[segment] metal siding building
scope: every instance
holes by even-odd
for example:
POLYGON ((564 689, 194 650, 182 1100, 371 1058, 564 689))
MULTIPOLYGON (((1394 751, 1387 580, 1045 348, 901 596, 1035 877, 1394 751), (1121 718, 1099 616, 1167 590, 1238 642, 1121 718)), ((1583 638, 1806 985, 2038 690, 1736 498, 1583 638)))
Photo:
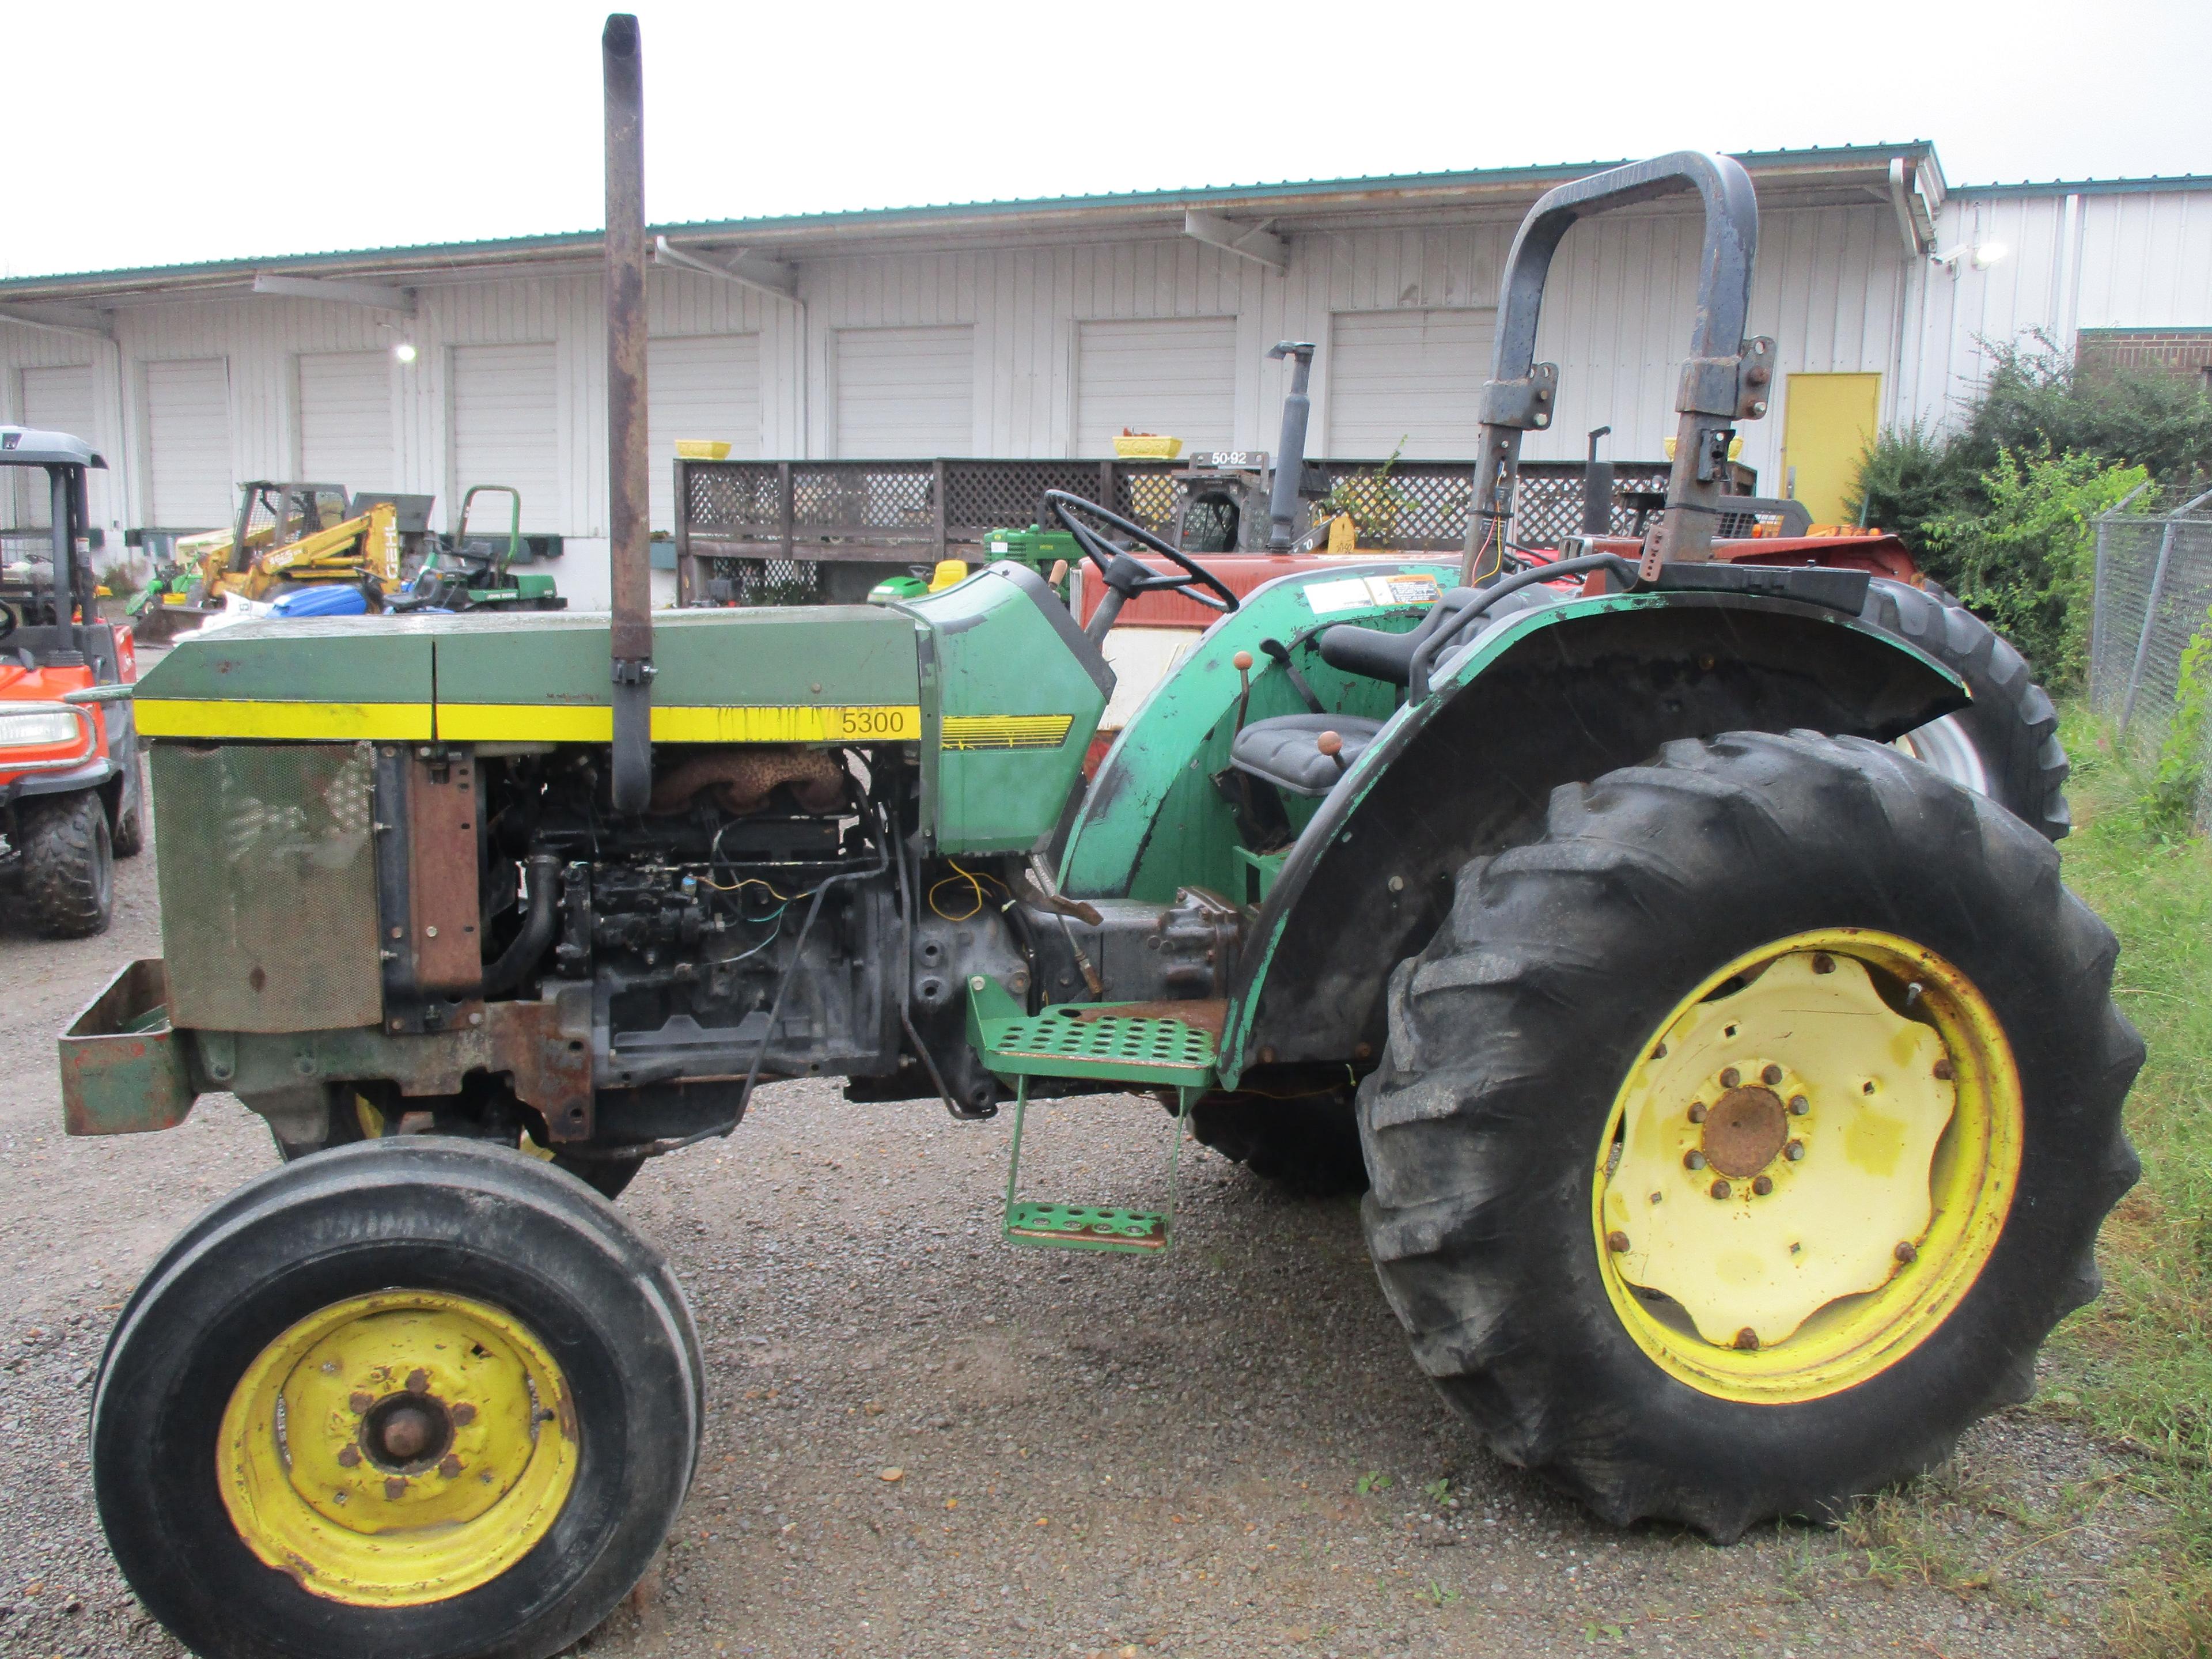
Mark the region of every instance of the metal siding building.
MULTIPOLYGON (((667 229, 684 255, 716 262, 736 243, 788 272, 788 295, 673 264, 648 276, 655 527, 669 527, 672 446, 678 436, 726 439, 737 456, 1097 454, 1124 426, 1172 431, 1194 447, 1272 447, 1282 380, 1266 348, 1282 337, 1315 340, 1314 452, 1449 456, 1469 447, 1502 267, 1522 212, 1543 189, 1589 169, 1561 167, 817 216, 667 229)), ((114 470, 94 481, 92 513, 114 547, 126 530, 204 528, 238 478, 327 473, 349 487, 433 493, 448 525, 468 483, 514 483, 526 494, 526 526, 570 537, 562 582, 584 605, 603 595, 605 522, 605 354, 597 234, 0 283, 0 421, 84 417, 114 470), (405 286, 412 315, 331 298, 252 292, 256 274, 405 286)), ((2212 180, 1945 191, 1932 150, 1911 145, 1747 155, 1764 209, 1752 328, 1780 342, 1781 406, 1744 428, 1744 456, 1771 491, 1787 487, 1790 375, 1861 375, 1881 423, 1945 420, 1984 372, 1984 343, 2041 330, 2068 348, 2079 327, 2169 328, 2212 325, 2212 180), (1996 240, 2012 251, 1986 270, 1928 255, 1996 240)), ((1656 457, 1666 435, 1698 271, 1698 220, 1682 199, 1601 219, 1569 234, 1554 270, 1538 354, 1560 364, 1559 418, 1525 447, 1532 458, 1579 456, 1587 428, 1611 423, 1613 455, 1656 457)), ((21 524, 35 504, 0 502, 21 524)))

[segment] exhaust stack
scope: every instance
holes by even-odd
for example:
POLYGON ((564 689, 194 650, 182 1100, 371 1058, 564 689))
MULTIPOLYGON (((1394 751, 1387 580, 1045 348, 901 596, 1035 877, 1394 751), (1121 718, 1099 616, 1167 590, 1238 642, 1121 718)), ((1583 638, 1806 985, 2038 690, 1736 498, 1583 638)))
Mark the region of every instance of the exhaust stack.
POLYGON ((1268 357, 1291 359, 1291 383, 1284 404, 1279 451, 1275 459, 1270 500, 1269 551, 1275 553, 1287 552, 1294 538, 1297 512, 1302 483, 1310 404, 1308 392, 1310 368, 1316 348, 1310 343, 1284 341, 1269 349, 1268 357))
POLYGON ((631 816, 643 811, 651 793, 650 712, 653 656, 648 537, 649 464, 647 417, 647 330, 642 162, 641 42, 637 18, 630 14, 612 14, 602 32, 606 229, 605 305, 609 356, 607 389, 609 425, 612 706, 611 802, 617 811, 631 816))

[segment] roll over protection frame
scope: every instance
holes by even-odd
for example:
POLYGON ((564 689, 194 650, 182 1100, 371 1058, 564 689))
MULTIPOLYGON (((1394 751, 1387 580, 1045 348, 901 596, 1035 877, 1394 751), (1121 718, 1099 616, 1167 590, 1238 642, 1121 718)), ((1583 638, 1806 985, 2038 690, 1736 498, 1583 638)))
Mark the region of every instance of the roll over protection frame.
POLYGON ((1621 167, 1557 187, 1539 200, 1517 232, 1503 278, 1491 380, 1484 385, 1474 496, 1462 562, 1462 582, 1485 586, 1500 574, 1523 432, 1548 429, 1557 410, 1558 366, 1533 361, 1542 298, 1553 258, 1567 229, 1582 218, 1692 189, 1702 198, 1704 225, 1695 317, 1675 405, 1680 417, 1664 514, 1645 543, 1642 562, 1646 580, 1656 576, 1661 563, 1708 559, 1725 486, 1728 443, 1735 421, 1765 416, 1777 355, 1772 339, 1744 337, 1757 238, 1756 197, 1748 174, 1733 158, 1683 150, 1621 167))

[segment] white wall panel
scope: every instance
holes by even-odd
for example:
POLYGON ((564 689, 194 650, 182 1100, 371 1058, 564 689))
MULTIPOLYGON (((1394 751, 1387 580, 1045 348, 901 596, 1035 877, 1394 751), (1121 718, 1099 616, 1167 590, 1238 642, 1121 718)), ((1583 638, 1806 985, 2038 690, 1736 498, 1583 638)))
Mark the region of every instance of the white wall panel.
POLYGON ((1186 452, 1235 446, 1237 327, 1234 316, 1084 321, 1079 326, 1077 455, 1105 456, 1114 453, 1114 439, 1126 428, 1182 437, 1186 452))
POLYGON ((559 355, 553 343, 456 346, 451 352, 453 458, 451 499, 445 511, 450 522, 467 487, 480 483, 513 486, 522 495, 522 527, 529 532, 558 532, 564 529, 558 382, 559 355))
POLYGON ((647 393, 651 491, 651 526, 656 531, 673 531, 675 441, 693 439, 728 441, 734 459, 759 455, 762 411, 757 335, 740 334, 650 339, 647 350, 647 393))
MULTIPOLYGON (((27 368, 20 371, 19 423, 30 428, 68 433, 99 446, 94 437, 96 418, 93 372, 89 364, 27 368)), ((44 527, 52 524, 52 498, 48 475, 41 469, 10 468, 14 479, 13 501, 15 525, 44 527)), ((0 511, 10 506, 9 497, 0 496, 0 511)))
POLYGON ((837 331, 834 338, 836 449, 840 458, 915 458, 963 454, 974 450, 975 339, 969 326, 845 328, 837 331))
POLYGON ((1481 387, 1490 371, 1495 309, 1408 309, 1398 311, 1338 313, 1331 320, 1328 352, 1332 391, 1324 453, 1336 458, 1384 458, 1401 447, 1411 458, 1464 458, 1475 453, 1481 387))
POLYGON ((298 359, 299 473, 306 480, 337 483, 352 492, 398 490, 391 356, 382 351, 301 354, 298 359))
POLYGON ((170 530, 203 530, 229 523, 235 509, 228 369, 223 357, 156 361, 143 366, 149 453, 149 518, 153 524, 170 530))

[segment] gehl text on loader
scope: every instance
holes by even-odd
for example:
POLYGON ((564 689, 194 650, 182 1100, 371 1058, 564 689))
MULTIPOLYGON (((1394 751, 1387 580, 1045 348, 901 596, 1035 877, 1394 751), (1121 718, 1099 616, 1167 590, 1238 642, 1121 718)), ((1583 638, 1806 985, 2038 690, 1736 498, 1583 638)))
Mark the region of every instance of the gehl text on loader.
MULTIPOLYGON (((1109 593, 1085 628, 1036 571, 1011 561, 890 605, 648 611, 640 35, 621 15, 605 28, 612 611, 245 624, 181 643, 137 688, 155 809, 165 957, 129 964, 60 1040, 69 1127, 87 1133, 161 1129, 219 1091, 264 1116, 288 1162, 207 1211, 160 1258, 123 1311, 97 1380, 90 1435, 99 1507, 116 1559, 151 1613, 204 1655, 548 1656, 595 1626, 645 1571, 683 1501, 702 1438, 702 1358, 684 1294, 611 1202, 643 1161, 733 1132, 763 1080, 842 1076, 848 1098, 1036 1121, 1072 1094, 1152 1091, 1184 1129, 1283 1179, 1356 1185, 1380 1283, 1424 1369, 1503 1459, 1543 1472, 1612 1522, 1664 1516, 1726 1540, 1772 1516, 1822 1517, 1941 1457, 1977 1417, 2027 1394, 2039 1342, 2094 1286, 2094 1234, 2136 1170, 2119 1118, 2142 1047, 2110 1000, 2113 937, 2064 887, 2046 834, 1893 744, 1971 702, 1938 656, 1869 622, 1866 571, 1736 567, 1709 556, 1733 427, 1765 412, 1776 345, 1745 335, 1758 218, 1749 178, 1730 160, 1674 153, 1553 189, 1522 223, 1505 269, 1465 558, 1354 561, 1235 594, 1185 550, 1085 500, 1050 502, 1109 593), (1644 539, 1516 569, 1507 545, 1521 443, 1551 423, 1557 371, 1532 359, 1547 266, 1571 226, 1676 191, 1701 200, 1704 248, 1665 510, 1644 539), (1113 684, 1098 642, 1126 597, 1168 588, 1221 612, 1086 782, 1080 762, 1113 684)), ((1175 1243, 1173 1214, 1024 1197, 1012 1171, 1002 1230, 1011 1243, 1157 1255, 1175 1243)))

